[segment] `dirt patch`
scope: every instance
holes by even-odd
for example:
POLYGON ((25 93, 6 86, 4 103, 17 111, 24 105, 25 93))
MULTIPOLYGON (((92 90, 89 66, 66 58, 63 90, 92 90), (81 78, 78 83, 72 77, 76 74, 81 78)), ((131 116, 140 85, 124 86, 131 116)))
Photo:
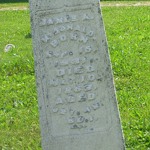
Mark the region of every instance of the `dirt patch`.
MULTIPOLYGON (((123 2, 118 3, 116 2, 109 2, 111 3, 107 2, 101 2, 101 6, 104 7, 127 7, 132 6, 136 7, 141 6, 150 6, 150 1, 146 1, 148 2, 130 2, 132 3, 128 2, 127 3, 123 2)), ((0 8, 0 11, 15 10, 27 10, 30 8, 28 7, 23 6, 19 6, 17 7, 12 7, 0 8)))
POLYGON ((20 6, 16 7, 12 7, 0 8, 0 11, 15 10, 28 10, 30 8, 27 7, 20 6))
POLYGON ((135 6, 133 7, 138 6, 150 6, 150 2, 148 1, 146 2, 139 2, 125 3, 103 3, 102 1, 101 6, 104 7, 124 7, 135 6))

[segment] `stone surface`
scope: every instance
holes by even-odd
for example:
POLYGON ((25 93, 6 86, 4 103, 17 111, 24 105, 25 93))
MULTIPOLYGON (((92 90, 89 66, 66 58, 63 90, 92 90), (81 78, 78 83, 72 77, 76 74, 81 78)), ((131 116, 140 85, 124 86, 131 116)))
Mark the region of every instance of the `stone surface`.
POLYGON ((35 64, 37 83, 39 103, 42 138, 42 146, 44 150, 121 150, 125 149, 123 139, 119 115, 111 70, 111 65, 107 45, 99 2, 96 0, 43 0, 30 0, 30 4, 32 28, 33 44, 34 48, 35 64))

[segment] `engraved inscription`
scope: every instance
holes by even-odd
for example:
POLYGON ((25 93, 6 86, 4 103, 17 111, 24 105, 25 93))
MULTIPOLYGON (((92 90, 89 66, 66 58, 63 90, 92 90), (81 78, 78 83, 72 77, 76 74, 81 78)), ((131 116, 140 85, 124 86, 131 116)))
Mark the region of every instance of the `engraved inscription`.
POLYGON ((40 32, 39 36, 40 38, 40 44, 45 58, 44 63, 47 73, 47 78, 48 94, 50 98, 48 102, 50 106, 50 112, 52 124, 51 127, 54 134, 53 136, 58 136, 67 135, 66 130, 70 130, 70 134, 79 134, 78 129, 82 133, 87 133, 96 131, 103 130, 104 126, 107 122, 107 112, 105 109, 105 97, 104 93, 99 93, 99 85, 98 81, 100 72, 98 72, 99 64, 101 58, 98 53, 98 44, 95 39, 96 35, 96 29, 92 27, 94 24, 95 18, 93 13, 90 9, 86 9, 84 13, 80 13, 80 11, 68 12, 43 15, 38 21, 39 28, 40 32), (58 120, 64 123, 63 127, 59 126, 58 120), (103 115, 97 115, 104 111, 103 115))

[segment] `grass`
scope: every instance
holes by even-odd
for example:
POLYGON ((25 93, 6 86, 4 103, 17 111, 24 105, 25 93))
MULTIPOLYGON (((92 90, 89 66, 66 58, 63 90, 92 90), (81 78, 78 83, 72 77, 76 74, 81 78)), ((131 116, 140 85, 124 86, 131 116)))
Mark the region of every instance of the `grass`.
POLYGON ((150 147, 150 112, 149 110, 150 106, 149 102, 150 96, 150 90, 149 92, 150 84, 150 46, 149 48, 150 42, 150 28, 149 24, 150 18, 149 14, 150 12, 150 7, 128 7, 124 8, 103 8, 104 18, 108 39, 114 73, 117 93, 123 126, 127 148, 133 150, 148 150, 150 147))
POLYGON ((28 11, 4 11, 0 13, 0 47, 0 84, 1 82, 0 91, 0 101, 1 99, 0 106, 0 150, 8 150, 12 148, 16 150, 23 149, 39 149, 40 145, 40 135, 38 117, 37 99, 36 95, 33 62, 33 58, 31 44, 30 32, 29 13, 28 11), (5 45, 9 43, 15 44, 15 49, 8 53, 3 52, 5 45))
POLYGON ((149 110, 150 106, 149 102, 150 94, 149 87, 150 89, 150 46, 149 48, 150 42, 150 28, 148 23, 150 20, 149 12, 150 14, 150 7, 127 7, 125 8, 103 8, 104 20, 105 22, 107 35, 109 44, 109 48, 111 55, 112 63, 115 79, 117 93, 123 126, 127 148, 133 150, 147 150, 150 146, 150 112, 149 110))
POLYGON ((8 4, 13 3, 17 3, 28 2, 28 0, 1 0, 0 3, 10 3, 8 4))
MULTIPOLYGON (((150 29, 149 25, 150 17, 150 7, 106 7, 101 10, 103 10, 103 17, 105 23, 111 57, 115 80, 120 111, 121 115, 127 150, 148 150, 150 147, 150 113, 149 109, 150 107, 149 100, 150 94, 149 90, 150 84, 150 55, 149 51, 150 39, 150 29)), ((41 149, 40 138, 40 132, 38 118, 38 108, 35 84, 34 71, 33 65, 34 67, 30 32, 29 11, 4 11, 0 13, 0 80, 0 125, 0 150, 8 150, 31 149, 39 150, 41 149), (13 43, 16 47, 6 54, 3 50, 6 44, 13 43)))

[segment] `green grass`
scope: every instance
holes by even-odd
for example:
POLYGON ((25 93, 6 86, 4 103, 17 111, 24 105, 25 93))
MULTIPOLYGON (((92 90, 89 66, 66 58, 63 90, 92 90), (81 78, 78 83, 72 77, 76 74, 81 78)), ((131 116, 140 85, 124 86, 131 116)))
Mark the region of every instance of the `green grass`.
POLYGON ((0 150, 8 150, 12 148, 16 150, 23 149, 38 149, 40 146, 40 133, 39 129, 37 101, 35 86, 34 70, 33 65, 34 65, 32 51, 30 34, 29 11, 4 11, 0 13, 0 47, 0 84, 1 82, 0 91, 0 146, 0 150), (15 49, 8 53, 3 52, 5 45, 9 43, 15 44, 15 49))
MULTIPOLYGON (((105 23, 111 57, 115 80, 119 105, 121 115, 127 150, 148 150, 150 147, 150 113, 149 109, 150 107, 149 100, 150 94, 149 90, 150 84, 150 47, 149 49, 150 41, 150 29, 149 25, 150 19, 150 7, 106 7, 102 9, 105 23)), ((34 66, 30 34, 29 11, 4 11, 0 13, 0 84, 1 82, 0 91, 0 150, 12 150, 10 149, 18 150, 26 149, 37 150, 41 149, 40 142, 40 132, 38 118, 38 108, 35 84, 34 71, 33 65, 34 66), (6 54, 3 50, 6 44, 13 43, 16 47, 6 54)))
POLYGON ((28 2, 30 0, 1 0, 0 3, 17 3, 28 2))
POLYGON ((149 102, 150 94, 149 87, 150 89, 150 27, 148 22, 150 22, 150 7, 134 7, 118 8, 103 8, 104 20, 106 26, 106 30, 109 44, 109 48, 111 55, 112 64, 114 73, 117 92, 122 121, 125 136, 126 144, 127 148, 134 150, 147 150, 150 146, 150 112, 149 110, 150 106, 149 102))
POLYGON ((140 4, 144 3, 148 3, 150 1, 145 1, 147 0, 143 1, 132 0, 130 1, 123 0, 121 1, 107 1, 103 0, 105 1, 101 1, 99 2, 106 5, 107 4, 111 5, 116 4, 123 4, 121 5, 125 4, 132 5, 138 3, 142 3, 140 4))

